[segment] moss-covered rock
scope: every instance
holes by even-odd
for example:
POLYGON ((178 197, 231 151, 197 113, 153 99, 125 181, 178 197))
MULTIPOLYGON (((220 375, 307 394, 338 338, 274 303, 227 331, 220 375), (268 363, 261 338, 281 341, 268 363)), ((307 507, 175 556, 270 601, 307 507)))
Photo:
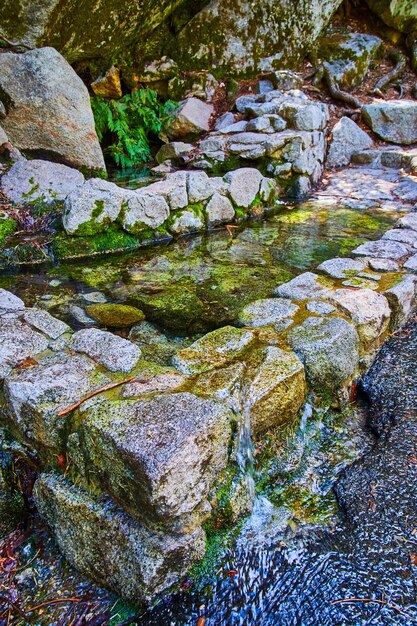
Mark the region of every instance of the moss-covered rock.
POLYGON ((92 317, 102 325, 116 328, 129 327, 136 323, 145 320, 145 315, 141 310, 135 307, 123 304, 107 303, 96 304, 88 305, 86 308, 88 315, 92 317))

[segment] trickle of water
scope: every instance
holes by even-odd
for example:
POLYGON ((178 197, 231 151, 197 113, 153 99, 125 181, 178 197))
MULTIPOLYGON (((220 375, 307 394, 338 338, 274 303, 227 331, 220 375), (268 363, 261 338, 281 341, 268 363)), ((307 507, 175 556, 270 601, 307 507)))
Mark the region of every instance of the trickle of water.
POLYGON ((237 460, 240 470, 246 481, 248 492, 252 506, 255 501, 255 482, 254 459, 253 453, 254 449, 251 433, 251 409, 252 403, 248 392, 244 389, 242 396, 242 408, 243 418, 240 426, 238 442, 237 460))

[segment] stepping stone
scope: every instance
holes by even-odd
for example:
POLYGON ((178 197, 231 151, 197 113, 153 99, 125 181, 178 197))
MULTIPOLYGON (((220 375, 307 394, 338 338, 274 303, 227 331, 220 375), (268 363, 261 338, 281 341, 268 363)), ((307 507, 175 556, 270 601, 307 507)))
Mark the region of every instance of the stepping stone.
POLYGON ((314 300, 307 302, 306 307, 307 310, 312 313, 316 313, 318 315, 328 315, 336 311, 335 307, 325 302, 315 301, 314 300))
POLYGON ((65 323, 49 314, 48 312, 42 309, 32 308, 24 310, 23 319, 29 324, 53 339, 56 339, 65 333, 72 332, 72 329, 65 323))
POLYGON ((374 258, 370 258, 365 260, 367 260, 371 269, 377 272, 396 272, 400 271, 400 267, 397 262, 389 259, 374 258))
POLYGON ((417 272, 417 254, 415 254, 407 260, 403 267, 406 270, 414 272, 417 272))
POLYGON ((340 279, 355 275, 367 268, 368 264, 366 260, 346 258, 333 258, 325 261, 318 266, 317 269, 324 272, 334 278, 340 279))
POLYGON ((350 289, 338 289, 331 295, 330 300, 335 305, 344 313, 351 317, 357 328, 362 343, 365 349, 372 347, 387 330, 389 324, 391 312, 386 297, 381 294, 367 288, 354 290, 350 289))
POLYGON ((279 323, 287 318, 292 317, 299 307, 286 299, 280 298, 268 298, 255 301, 244 308, 239 315, 239 323, 244 326, 254 327, 253 328, 279 323))
POLYGON ((409 254, 409 247, 402 243, 396 241, 384 240, 380 240, 376 241, 370 241, 361 245, 352 251, 352 255, 367 257, 367 256, 372 257, 384 258, 394 260, 401 260, 409 254))
POLYGON ((417 231, 417 213, 409 213, 398 220, 395 226, 397 228, 408 228, 417 231))
POLYGON ((23 301, 12 293, 0 287, 0 310, 15 311, 19 311, 24 310, 25 306, 23 301))
POLYGON ((49 339, 42 334, 35 331, 22 321, 17 318, 0 317, 0 380, 9 374, 12 369, 19 363, 28 358, 32 358, 46 350, 49 344, 49 339))
POLYGON ((288 336, 288 342, 303 363, 306 369, 307 378, 311 385, 322 388, 336 390, 354 374, 359 362, 359 342, 358 335, 353 325, 341 318, 337 317, 322 318, 318 317, 309 317, 303 324, 290 330, 288 336))
POLYGON ((70 343, 71 349, 88 355, 94 360, 113 372, 120 372, 130 373, 137 364, 141 356, 141 350, 137 345, 123 338, 108 332, 94 328, 77 331, 72 337, 70 343))
POLYGON ((384 101, 378 100, 369 104, 365 104, 362 108, 362 115, 365 121, 374 132, 383 140, 398 144, 407 145, 417 142, 417 102, 413 100, 394 100, 384 101))
POLYGON ((398 328, 405 322, 406 322, 416 303, 417 276, 412 276, 408 275, 393 287, 384 292, 384 294, 388 300, 392 312, 391 321, 391 325, 392 329, 398 328))
POLYGON ((417 248, 417 232, 411 229, 403 228, 397 228, 389 230, 382 235, 382 240, 388 240, 400 242, 417 248))
POLYGON ((323 285, 320 281, 319 276, 311 272, 306 272, 279 286, 274 292, 279 296, 285 298, 297 300, 302 300, 318 298, 324 298, 331 293, 331 289, 323 285))

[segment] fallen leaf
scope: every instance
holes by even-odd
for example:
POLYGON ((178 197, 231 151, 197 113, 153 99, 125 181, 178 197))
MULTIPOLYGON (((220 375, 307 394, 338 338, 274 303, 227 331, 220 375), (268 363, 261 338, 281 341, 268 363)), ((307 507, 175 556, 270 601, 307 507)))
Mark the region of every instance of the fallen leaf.
POLYGON ((17 364, 17 368, 20 369, 25 369, 39 364, 38 361, 37 361, 31 357, 28 357, 26 358, 17 364))

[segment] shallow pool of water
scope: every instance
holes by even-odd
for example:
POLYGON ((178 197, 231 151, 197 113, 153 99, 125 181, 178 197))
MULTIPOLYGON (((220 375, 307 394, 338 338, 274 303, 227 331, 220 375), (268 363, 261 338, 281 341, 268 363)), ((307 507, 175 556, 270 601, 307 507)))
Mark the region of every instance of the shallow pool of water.
POLYGON ((83 305, 86 301, 85 294, 100 291, 108 301, 132 304, 142 309, 148 320, 158 324, 166 331, 177 334, 190 335, 207 331, 235 321, 240 308, 256 299, 272 296, 276 287, 301 272, 316 268, 319 263, 328 258, 347 255, 359 244, 369 239, 376 239, 396 221, 398 214, 375 209, 366 211, 326 205, 311 200, 297 207, 284 208, 268 219, 247 223, 229 232, 222 229, 133 253, 47 267, 39 267, 32 271, 8 274, 4 273, 0 278, 0 286, 10 289, 22 297, 28 305, 37 303, 71 322, 68 311, 71 304, 83 305))

